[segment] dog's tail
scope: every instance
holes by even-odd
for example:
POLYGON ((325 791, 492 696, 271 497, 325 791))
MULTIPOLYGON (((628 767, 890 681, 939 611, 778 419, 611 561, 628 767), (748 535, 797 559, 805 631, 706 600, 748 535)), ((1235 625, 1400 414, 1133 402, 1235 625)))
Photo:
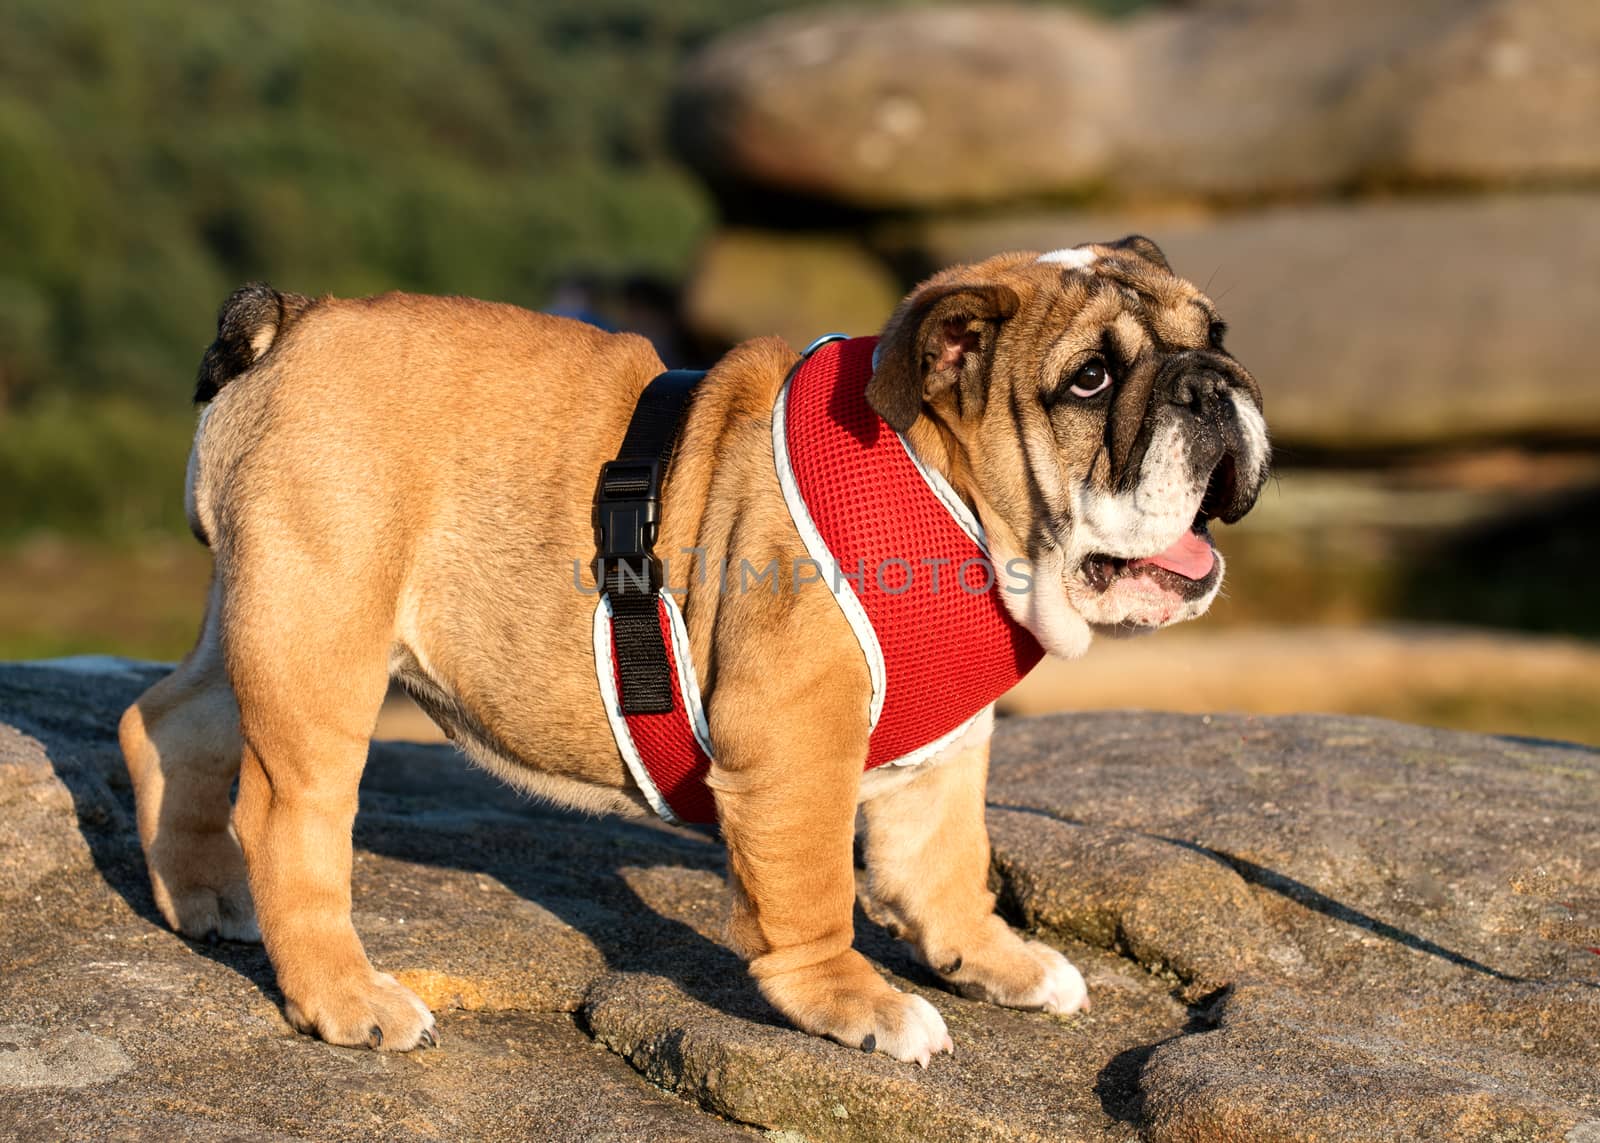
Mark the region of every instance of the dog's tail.
POLYGON ((194 399, 197 404, 213 400, 226 385, 247 371, 269 351, 277 338, 313 304, 312 299, 297 294, 282 293, 263 283, 250 283, 235 290, 220 307, 217 323, 217 336, 205 352, 199 367, 194 399))
MULTIPOLYGON (((194 399, 197 404, 213 401, 222 390, 265 357, 284 332, 311 308, 314 300, 301 295, 280 292, 263 283, 250 283, 235 290, 222 305, 218 313, 216 338, 206 350, 199 367, 194 399)), ((211 506, 211 490, 206 487, 201 457, 207 420, 217 406, 209 405, 202 411, 188 462, 185 485, 185 509, 191 531, 200 542, 208 546, 214 533, 211 506)))

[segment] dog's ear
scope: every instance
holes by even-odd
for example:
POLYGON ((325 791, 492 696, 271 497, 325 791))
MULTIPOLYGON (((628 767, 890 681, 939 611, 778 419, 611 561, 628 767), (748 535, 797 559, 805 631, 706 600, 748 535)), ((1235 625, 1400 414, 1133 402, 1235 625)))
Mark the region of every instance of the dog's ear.
POLYGON ((875 370, 866 392, 868 402, 896 431, 906 432, 920 415, 923 403, 953 389, 962 408, 980 408, 986 393, 989 366, 1001 323, 1016 313, 1020 303, 1016 293, 1004 285, 959 283, 924 287, 903 301, 886 325, 878 348, 875 370))
POLYGON ((1169 274, 1174 273, 1161 248, 1151 239, 1145 236, 1136 234, 1127 236, 1115 242, 1107 244, 1109 249, 1126 250, 1152 263, 1169 274))

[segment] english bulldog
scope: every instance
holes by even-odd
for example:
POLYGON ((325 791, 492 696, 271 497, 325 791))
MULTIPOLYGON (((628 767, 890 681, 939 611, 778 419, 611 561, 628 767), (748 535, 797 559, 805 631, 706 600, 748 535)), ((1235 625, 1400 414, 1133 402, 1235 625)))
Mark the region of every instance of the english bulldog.
MULTIPOLYGON (((351 920, 352 826, 369 739, 392 679, 409 689, 470 757, 524 791, 589 812, 647 813, 596 692, 592 593, 574 589, 572 561, 593 558, 591 511, 598 471, 615 453, 641 391, 664 367, 646 340, 498 303, 396 294, 357 300, 302 297, 255 284, 229 298, 199 372, 202 412, 187 472, 189 522, 216 560, 203 627, 192 653, 126 711, 119 726, 155 900, 168 923, 189 937, 265 942, 294 1027, 335 1044, 404 1051, 438 1042, 434 1017, 416 996, 370 962, 351 920)), ((926 467, 939 473, 981 523, 996 562, 1027 561, 1031 590, 1005 593, 1005 607, 1055 656, 1082 656, 1096 633, 1153 629, 1203 614, 1224 578, 1207 525, 1238 520, 1252 507, 1269 468, 1259 386, 1228 350, 1218 309, 1142 236, 1048 252, 1010 253, 943 271, 909 293, 885 322, 866 398, 926 467)), ((983 807, 992 717, 892 781, 864 774, 869 673, 846 619, 827 590, 731 592, 681 566, 673 571, 716 758, 710 776, 732 884, 729 934, 766 999, 799 1029, 924 1065, 953 1045, 937 1009, 892 985, 853 947, 854 841, 860 809, 871 904, 953 990, 997 1004, 1066 1015, 1088 1003, 1082 975, 1055 949, 1017 934, 994 912, 983 807)), ((777 337, 738 345, 699 382, 666 480, 657 550, 789 566, 807 556, 774 476, 773 408, 797 355, 777 337)))

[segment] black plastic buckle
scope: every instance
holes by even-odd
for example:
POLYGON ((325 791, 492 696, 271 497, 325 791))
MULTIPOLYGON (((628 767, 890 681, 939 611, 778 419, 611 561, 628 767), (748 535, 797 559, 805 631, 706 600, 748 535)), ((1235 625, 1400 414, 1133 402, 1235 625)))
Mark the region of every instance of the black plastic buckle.
POLYGON ((644 567, 653 573, 655 563, 653 549, 660 522, 661 469, 659 461, 654 459, 608 461, 602 465, 595 514, 597 545, 601 559, 608 564, 644 561, 644 567))

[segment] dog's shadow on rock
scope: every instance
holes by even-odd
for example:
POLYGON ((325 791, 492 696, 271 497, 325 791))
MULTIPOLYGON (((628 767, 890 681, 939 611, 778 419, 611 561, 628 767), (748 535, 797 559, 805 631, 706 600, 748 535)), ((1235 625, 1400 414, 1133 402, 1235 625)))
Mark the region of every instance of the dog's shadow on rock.
MULTIPOLYGON (((628 881, 629 872, 666 868, 723 876, 726 854, 715 838, 646 822, 582 815, 536 804, 474 766, 449 746, 375 742, 364 778, 355 838, 358 850, 423 866, 486 875, 578 931, 596 947, 608 971, 657 975, 671 981, 692 997, 723 1013, 762 1024, 788 1026, 760 996, 737 954, 645 901, 628 881)), ((100 876, 138 918, 168 932, 153 897, 135 826, 133 796, 115 734, 122 711, 168 669, 154 665, 115 663, 92 670, 38 665, 9 669, 0 680, 0 710, 19 731, 37 740, 72 799, 78 829, 100 876)), ((283 1004, 269 961, 261 945, 185 940, 194 951, 244 976, 275 1004, 283 1004)), ((526 965, 536 950, 506 949, 507 959, 526 965)))
MULTIPOLYGON (((39 742, 56 775, 71 796, 79 831, 101 878, 139 918, 170 933, 155 903, 137 834, 132 790, 115 732, 123 710, 169 669, 165 666, 94 657, 81 666, 13 665, 0 678, 0 709, 5 721, 39 742)), ((281 1004, 270 963, 260 945, 226 944, 190 940, 176 936, 198 953, 243 975, 275 1003, 281 1004)))
POLYGON ((664 827, 652 821, 585 815, 534 803, 467 762, 449 747, 376 742, 363 783, 362 810, 356 825, 357 848, 382 857, 486 876, 559 919, 591 941, 609 972, 650 974, 670 980, 688 995, 724 1013, 761 1023, 784 1024, 751 983, 742 960, 733 952, 641 896, 629 877, 662 873, 687 898, 700 898, 713 879, 720 896, 726 851, 709 832, 664 827))

